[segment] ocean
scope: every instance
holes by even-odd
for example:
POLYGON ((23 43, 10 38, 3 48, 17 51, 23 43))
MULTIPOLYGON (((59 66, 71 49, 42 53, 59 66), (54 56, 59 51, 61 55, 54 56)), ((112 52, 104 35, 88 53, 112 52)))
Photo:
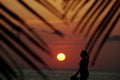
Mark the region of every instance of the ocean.
MULTIPOLYGON (((71 78, 72 74, 73 76, 76 71, 77 70, 71 70, 61 69, 49 70, 43 69, 42 72, 46 74, 48 78, 48 80, 70 80, 70 76, 71 78)), ((103 71, 89 71, 89 76, 88 80, 120 80, 120 73, 119 72, 115 72, 103 71)), ((37 72, 32 69, 27 69, 29 68, 25 69, 27 68, 23 69, 22 71, 24 74, 24 80, 43 80, 43 79, 37 72)), ((2 78, 1 76, 2 80, 8 80, 4 78, 3 79, 3 75, 2 78)), ((17 74, 19 74, 18 71, 17 74)))

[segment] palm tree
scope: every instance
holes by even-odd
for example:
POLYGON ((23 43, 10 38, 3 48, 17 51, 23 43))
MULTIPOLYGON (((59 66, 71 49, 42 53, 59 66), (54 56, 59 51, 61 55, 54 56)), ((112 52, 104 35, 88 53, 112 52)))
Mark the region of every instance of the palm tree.
MULTIPOLYGON (((102 40, 99 45, 95 54, 93 58, 92 65, 94 65, 97 58, 101 50, 110 34, 115 27, 115 25, 118 21, 120 16, 119 9, 120 1, 118 0, 113 1, 111 0, 95 0, 91 5, 90 2, 92 1, 88 0, 62 0, 61 5, 61 9, 64 11, 62 12, 54 6, 49 0, 34 0, 34 2, 39 4, 41 6, 51 14, 57 18, 62 21, 62 23, 66 25, 75 21, 76 18, 79 18, 76 16, 80 16, 80 13, 82 13, 82 9, 86 9, 85 8, 86 5, 90 5, 88 8, 78 21, 76 25, 76 26, 73 27, 73 33, 82 34, 84 31, 85 33, 84 37, 87 39, 88 39, 86 43, 85 49, 87 49, 89 54, 91 54, 97 42, 101 37, 103 34, 102 40), (96 26, 95 24, 97 20, 101 17, 102 13, 106 12, 107 10, 108 10, 108 11, 99 24, 99 25, 96 26), (73 13, 68 19, 67 15, 68 16, 71 11, 73 13), (92 32, 91 31, 91 30, 94 26, 96 29, 92 32), (112 19, 112 25, 109 25, 111 22, 112 19), (92 34, 93 35, 89 35, 89 33, 92 33, 92 34), (106 7, 110 7, 109 11, 108 8, 106 7), (69 21, 68 23, 66 20, 66 19, 69 21), (112 6, 110 5, 113 4, 112 6), (87 28, 87 32, 86 30, 87 28)), ((26 53, 22 51, 19 47, 20 47, 27 52, 27 54, 31 56, 34 60, 38 61, 39 63, 43 65, 47 68, 49 68, 49 65, 46 64, 42 58, 37 56, 35 52, 33 52, 27 44, 17 36, 16 36, 15 32, 22 34, 31 42, 40 49, 49 55, 51 55, 51 51, 48 44, 43 40, 41 36, 36 33, 25 21, 24 19, 23 19, 13 11, 4 5, 4 3, 0 3, 1 8, 4 13, 2 13, 0 14, 2 23, 0 25, 0 49, 1 53, 0 54, 5 54, 6 57, 10 60, 12 64, 8 63, 8 62, 4 56, 0 56, 0 71, 4 77, 8 80, 16 79, 20 80, 24 79, 24 75, 17 62, 14 57, 10 55, 9 51, 6 49, 8 48, 14 52, 17 55, 26 63, 29 65, 41 75, 39 76, 42 76, 44 80, 47 79, 46 76, 29 57, 24 54, 26 53), (19 24, 15 24, 10 18, 6 17, 9 16, 16 21, 20 23, 20 26, 19 24), (16 73, 12 66, 16 66, 18 71, 19 71, 19 74, 16 73), (21 26, 21 25, 25 27, 24 28, 22 27, 21 26), (12 28, 12 32, 11 30, 12 28)), ((24 1, 22 0, 17 0, 17 3, 21 5, 21 8, 25 9, 30 13, 32 14, 41 21, 48 27, 52 30, 53 30, 55 34, 62 38, 64 38, 65 35, 59 30, 51 23, 47 20, 43 16, 33 9, 32 8, 31 6, 24 1)), ((55 1, 56 0, 52 0, 53 3, 56 4, 55 1)))

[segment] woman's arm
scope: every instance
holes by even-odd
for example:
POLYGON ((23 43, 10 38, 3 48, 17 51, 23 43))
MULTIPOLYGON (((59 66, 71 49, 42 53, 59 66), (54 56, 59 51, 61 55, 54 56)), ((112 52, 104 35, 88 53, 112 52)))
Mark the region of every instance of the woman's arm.
POLYGON ((76 76, 79 74, 80 70, 80 68, 79 68, 75 75, 76 76))

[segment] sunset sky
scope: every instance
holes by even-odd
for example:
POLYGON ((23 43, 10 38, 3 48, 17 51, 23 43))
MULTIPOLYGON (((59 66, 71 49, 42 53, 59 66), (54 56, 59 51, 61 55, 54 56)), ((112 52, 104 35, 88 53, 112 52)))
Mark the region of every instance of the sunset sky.
MULTIPOLYGON (((50 12, 44 7, 37 2, 33 0, 24 0, 25 3, 29 4, 32 8, 33 9, 42 16, 57 29, 61 31, 64 35, 64 37, 62 38, 56 35, 50 27, 49 27, 42 21, 32 14, 27 10, 16 0, 1 0, 1 3, 5 6, 23 19, 36 33, 42 37, 49 46, 52 52, 52 56, 50 56, 46 54, 40 50, 27 39, 26 38, 23 34, 20 34, 20 39, 24 40, 27 44, 31 46, 30 48, 40 56, 42 56, 42 57, 49 66, 54 69, 54 68, 65 69, 77 69, 79 66, 80 56, 81 49, 82 51, 85 47, 86 41, 89 39, 85 39, 84 36, 86 30, 81 34, 74 34, 73 31, 74 30, 76 25, 91 5, 93 4, 94 0, 90 0, 81 10, 78 15, 73 22, 70 22, 69 19, 70 19, 73 12, 71 11, 67 14, 67 18, 63 20, 60 19, 54 15, 50 12), (57 54, 61 52, 66 54, 66 60, 61 62, 56 59, 57 54)), ((90 69, 101 70, 120 71, 120 29, 120 18, 115 27, 113 31, 110 35, 108 39, 104 45, 96 62, 94 66, 92 66, 90 65, 90 69)), ((110 7, 114 4, 115 0, 112 0, 108 7, 107 8, 101 15, 94 25, 94 27, 92 30, 94 31, 108 11, 109 11, 110 7)), ((61 13, 62 15, 64 12, 64 10, 62 10, 62 0, 46 0, 49 2, 58 9, 61 13)), ((24 26, 20 24, 20 23, 16 21, 8 15, 7 16, 6 12, 1 9, 0 8, 0 12, 6 16, 12 21, 24 29, 24 26)), ((93 52, 90 56, 90 64, 95 51, 96 46, 93 50, 93 52)), ((115 15, 115 18, 119 13, 119 11, 117 11, 115 15)), ((27 66, 24 62, 22 63, 22 61, 20 64, 25 64, 22 66, 27 66)), ((4 21, 0 22, 5 25, 7 25, 4 21)), ((111 20, 111 23, 107 26, 110 26, 112 22, 111 20)), ((81 1, 81 5, 84 1, 81 1)), ((97 46, 99 43, 98 41, 97 46)))

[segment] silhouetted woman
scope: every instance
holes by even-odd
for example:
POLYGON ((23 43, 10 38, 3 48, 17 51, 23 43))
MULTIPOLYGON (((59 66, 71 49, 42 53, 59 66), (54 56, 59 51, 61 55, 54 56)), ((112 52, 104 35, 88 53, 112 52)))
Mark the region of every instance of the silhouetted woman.
POLYGON ((79 66, 79 69, 75 75, 76 76, 77 76, 79 72, 80 74, 80 80, 87 80, 87 79, 89 75, 88 68, 89 58, 88 54, 86 50, 83 50, 80 55, 82 59, 81 60, 79 64, 80 68, 79 66))

